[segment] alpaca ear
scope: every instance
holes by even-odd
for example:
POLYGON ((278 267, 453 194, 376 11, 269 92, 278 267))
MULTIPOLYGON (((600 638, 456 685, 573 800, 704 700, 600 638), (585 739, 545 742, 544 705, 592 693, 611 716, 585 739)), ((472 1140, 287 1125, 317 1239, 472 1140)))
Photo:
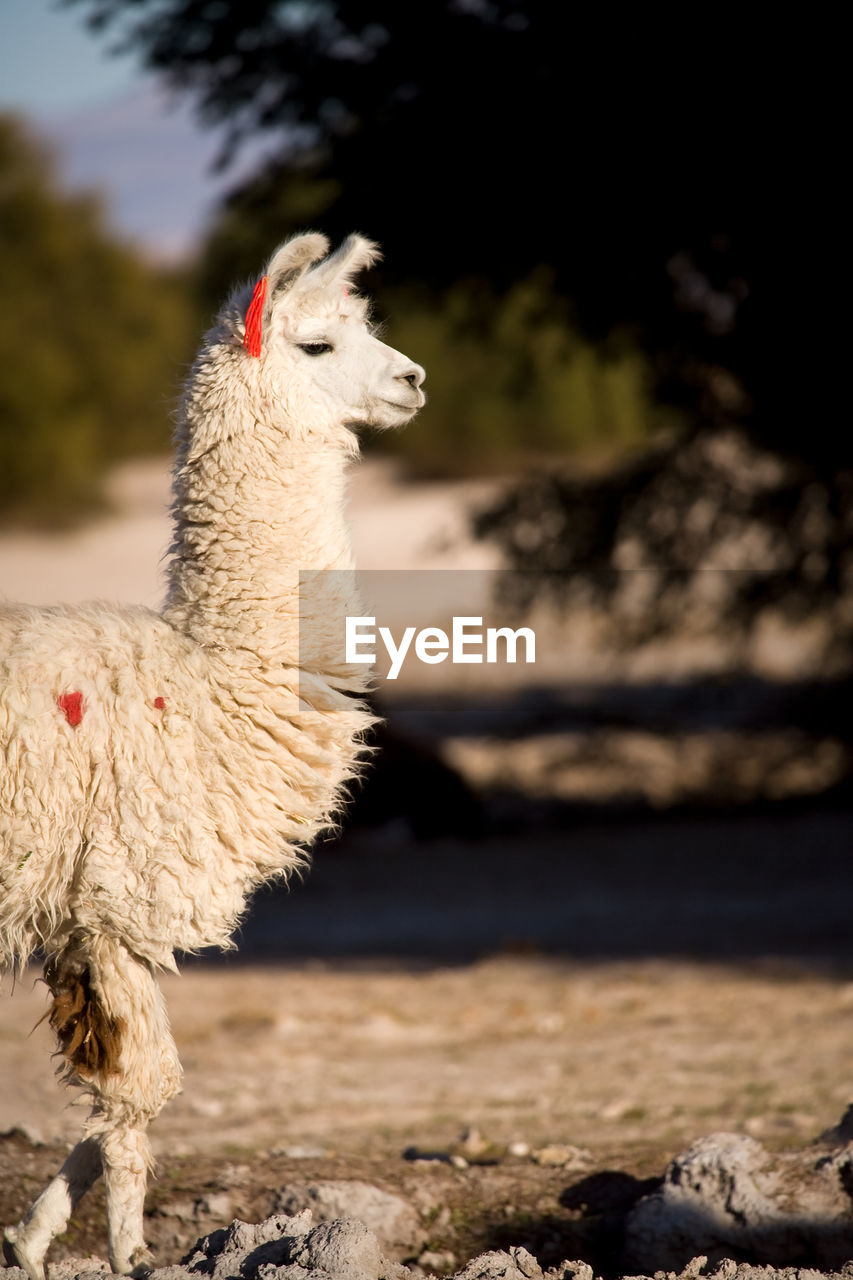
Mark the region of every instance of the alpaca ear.
POLYGON ((338 281, 345 287, 357 273, 368 268, 381 257, 381 252, 377 244, 359 235, 355 234, 349 236, 333 254, 326 258, 311 271, 310 282, 312 286, 326 287, 334 281, 338 281))
POLYGON ((307 233, 295 237, 283 243, 272 256, 265 272, 256 283, 252 297, 244 317, 244 329, 243 344, 250 355, 256 358, 260 356, 263 336, 269 324, 278 298, 293 286, 312 264, 328 253, 329 244, 326 237, 318 233, 307 233))
POLYGON ((328 255, 329 245, 328 239, 322 234, 313 232, 296 236, 280 245, 272 256, 266 269, 267 285, 264 312, 264 324, 268 321, 277 300, 282 294, 290 289, 312 264, 328 255))

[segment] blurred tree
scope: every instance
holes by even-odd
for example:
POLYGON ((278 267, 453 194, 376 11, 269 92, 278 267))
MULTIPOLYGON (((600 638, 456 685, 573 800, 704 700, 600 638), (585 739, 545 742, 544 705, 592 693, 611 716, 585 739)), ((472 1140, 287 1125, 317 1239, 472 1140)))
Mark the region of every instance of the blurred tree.
POLYGON ((58 190, 47 154, 14 117, 0 115, 0 275, 4 282, 4 307, 0 313, 0 347, 4 371, 0 386, 0 516, 5 520, 35 519, 65 522, 98 497, 102 474, 108 462, 130 454, 167 448, 170 440, 170 410, 182 368, 191 353, 192 317, 186 286, 147 267, 136 254, 109 238, 97 204, 90 198, 65 195, 58 190))
POLYGON ((234 201, 231 231, 246 227, 246 214, 276 206, 277 232, 311 220, 337 236, 357 226, 381 241, 387 254, 386 279, 426 282, 438 292, 467 277, 488 281, 499 293, 546 265, 558 292, 572 299, 582 330, 593 340, 630 325, 652 355, 659 393, 705 423, 740 419, 781 449, 834 452, 851 447, 820 421, 806 433, 779 376, 779 362, 793 370, 804 324, 793 310, 784 316, 784 341, 769 337, 768 279, 794 280, 810 247, 800 226, 771 248, 771 231, 783 218, 803 127, 790 58, 779 36, 704 8, 688 18, 665 11, 595 9, 538 0, 257 0, 231 5, 216 0, 67 0, 84 6, 93 25, 110 28, 181 89, 194 94, 204 120, 227 123, 231 148, 250 131, 279 131, 281 161, 234 201))
POLYGON ((607 644, 629 648, 666 636, 711 638, 749 666, 749 648, 762 621, 787 629, 807 628, 810 677, 818 670, 831 678, 850 671, 853 657, 853 470, 822 474, 803 461, 760 450, 735 428, 699 432, 684 443, 664 445, 627 460, 596 478, 531 473, 476 515, 475 533, 500 545, 506 565, 516 571, 504 583, 508 602, 522 612, 537 599, 548 599, 561 610, 596 610, 607 644))
POLYGON ((594 344, 579 333, 570 308, 554 291, 550 271, 538 269, 500 294, 485 282, 463 281, 451 286, 435 301, 421 291, 396 290, 380 296, 390 315, 388 337, 393 346, 414 354, 428 371, 428 405, 414 430, 380 435, 377 444, 385 451, 400 455, 424 474, 506 472, 538 462, 553 467, 557 459, 570 455, 574 464, 599 465, 642 444, 661 429, 680 426, 677 415, 656 402, 649 363, 628 333, 617 332, 594 344))

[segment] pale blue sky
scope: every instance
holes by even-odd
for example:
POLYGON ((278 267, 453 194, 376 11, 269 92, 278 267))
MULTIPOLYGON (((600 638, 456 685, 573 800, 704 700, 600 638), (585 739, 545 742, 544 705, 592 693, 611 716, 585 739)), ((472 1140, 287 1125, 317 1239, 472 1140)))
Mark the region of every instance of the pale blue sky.
POLYGON ((114 56, 107 52, 116 35, 95 35, 86 28, 80 8, 58 7, 54 0, 0 0, 0 108, 19 111, 52 146, 65 186, 102 192, 113 228, 158 260, 178 260, 191 254, 223 193, 254 169, 271 142, 255 140, 244 148, 235 167, 224 174, 214 174, 211 166, 220 146, 216 134, 198 127, 188 99, 170 97, 155 76, 142 70, 133 55, 114 56))
POLYGON ((0 0, 0 105, 40 115, 92 106, 138 83, 145 78, 133 56, 111 56, 106 52, 113 37, 96 36, 86 28, 81 7, 59 7, 54 0, 0 0))

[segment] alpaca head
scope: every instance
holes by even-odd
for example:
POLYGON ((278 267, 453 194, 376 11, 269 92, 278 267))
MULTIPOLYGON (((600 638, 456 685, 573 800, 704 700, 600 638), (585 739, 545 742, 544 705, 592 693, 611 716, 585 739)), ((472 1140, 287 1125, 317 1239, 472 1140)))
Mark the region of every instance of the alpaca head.
POLYGON ((350 236, 334 254, 328 255, 328 242, 323 235, 312 233, 297 236, 278 247, 265 270, 265 286, 246 287, 231 300, 231 340, 240 339, 239 359, 244 362, 247 376, 255 378, 284 406, 292 422, 321 435, 336 428, 362 425, 384 429, 404 426, 426 401, 421 388, 425 370, 377 338, 370 325, 367 302, 353 292, 353 277, 379 257, 377 246, 357 235, 350 236))

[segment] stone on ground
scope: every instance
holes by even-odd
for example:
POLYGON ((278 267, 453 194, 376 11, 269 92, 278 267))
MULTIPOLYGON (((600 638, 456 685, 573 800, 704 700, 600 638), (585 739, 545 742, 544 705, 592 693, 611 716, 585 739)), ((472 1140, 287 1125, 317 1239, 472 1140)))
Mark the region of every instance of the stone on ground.
POLYGON ((375 1234, 383 1251, 391 1258, 399 1260, 416 1255, 423 1247, 426 1237, 417 1212, 405 1198, 388 1192, 370 1183, 357 1180, 328 1180, 304 1184, 294 1183, 280 1188, 273 1203, 274 1212, 293 1214, 308 1209, 316 1222, 322 1222, 342 1218, 358 1219, 375 1234))

